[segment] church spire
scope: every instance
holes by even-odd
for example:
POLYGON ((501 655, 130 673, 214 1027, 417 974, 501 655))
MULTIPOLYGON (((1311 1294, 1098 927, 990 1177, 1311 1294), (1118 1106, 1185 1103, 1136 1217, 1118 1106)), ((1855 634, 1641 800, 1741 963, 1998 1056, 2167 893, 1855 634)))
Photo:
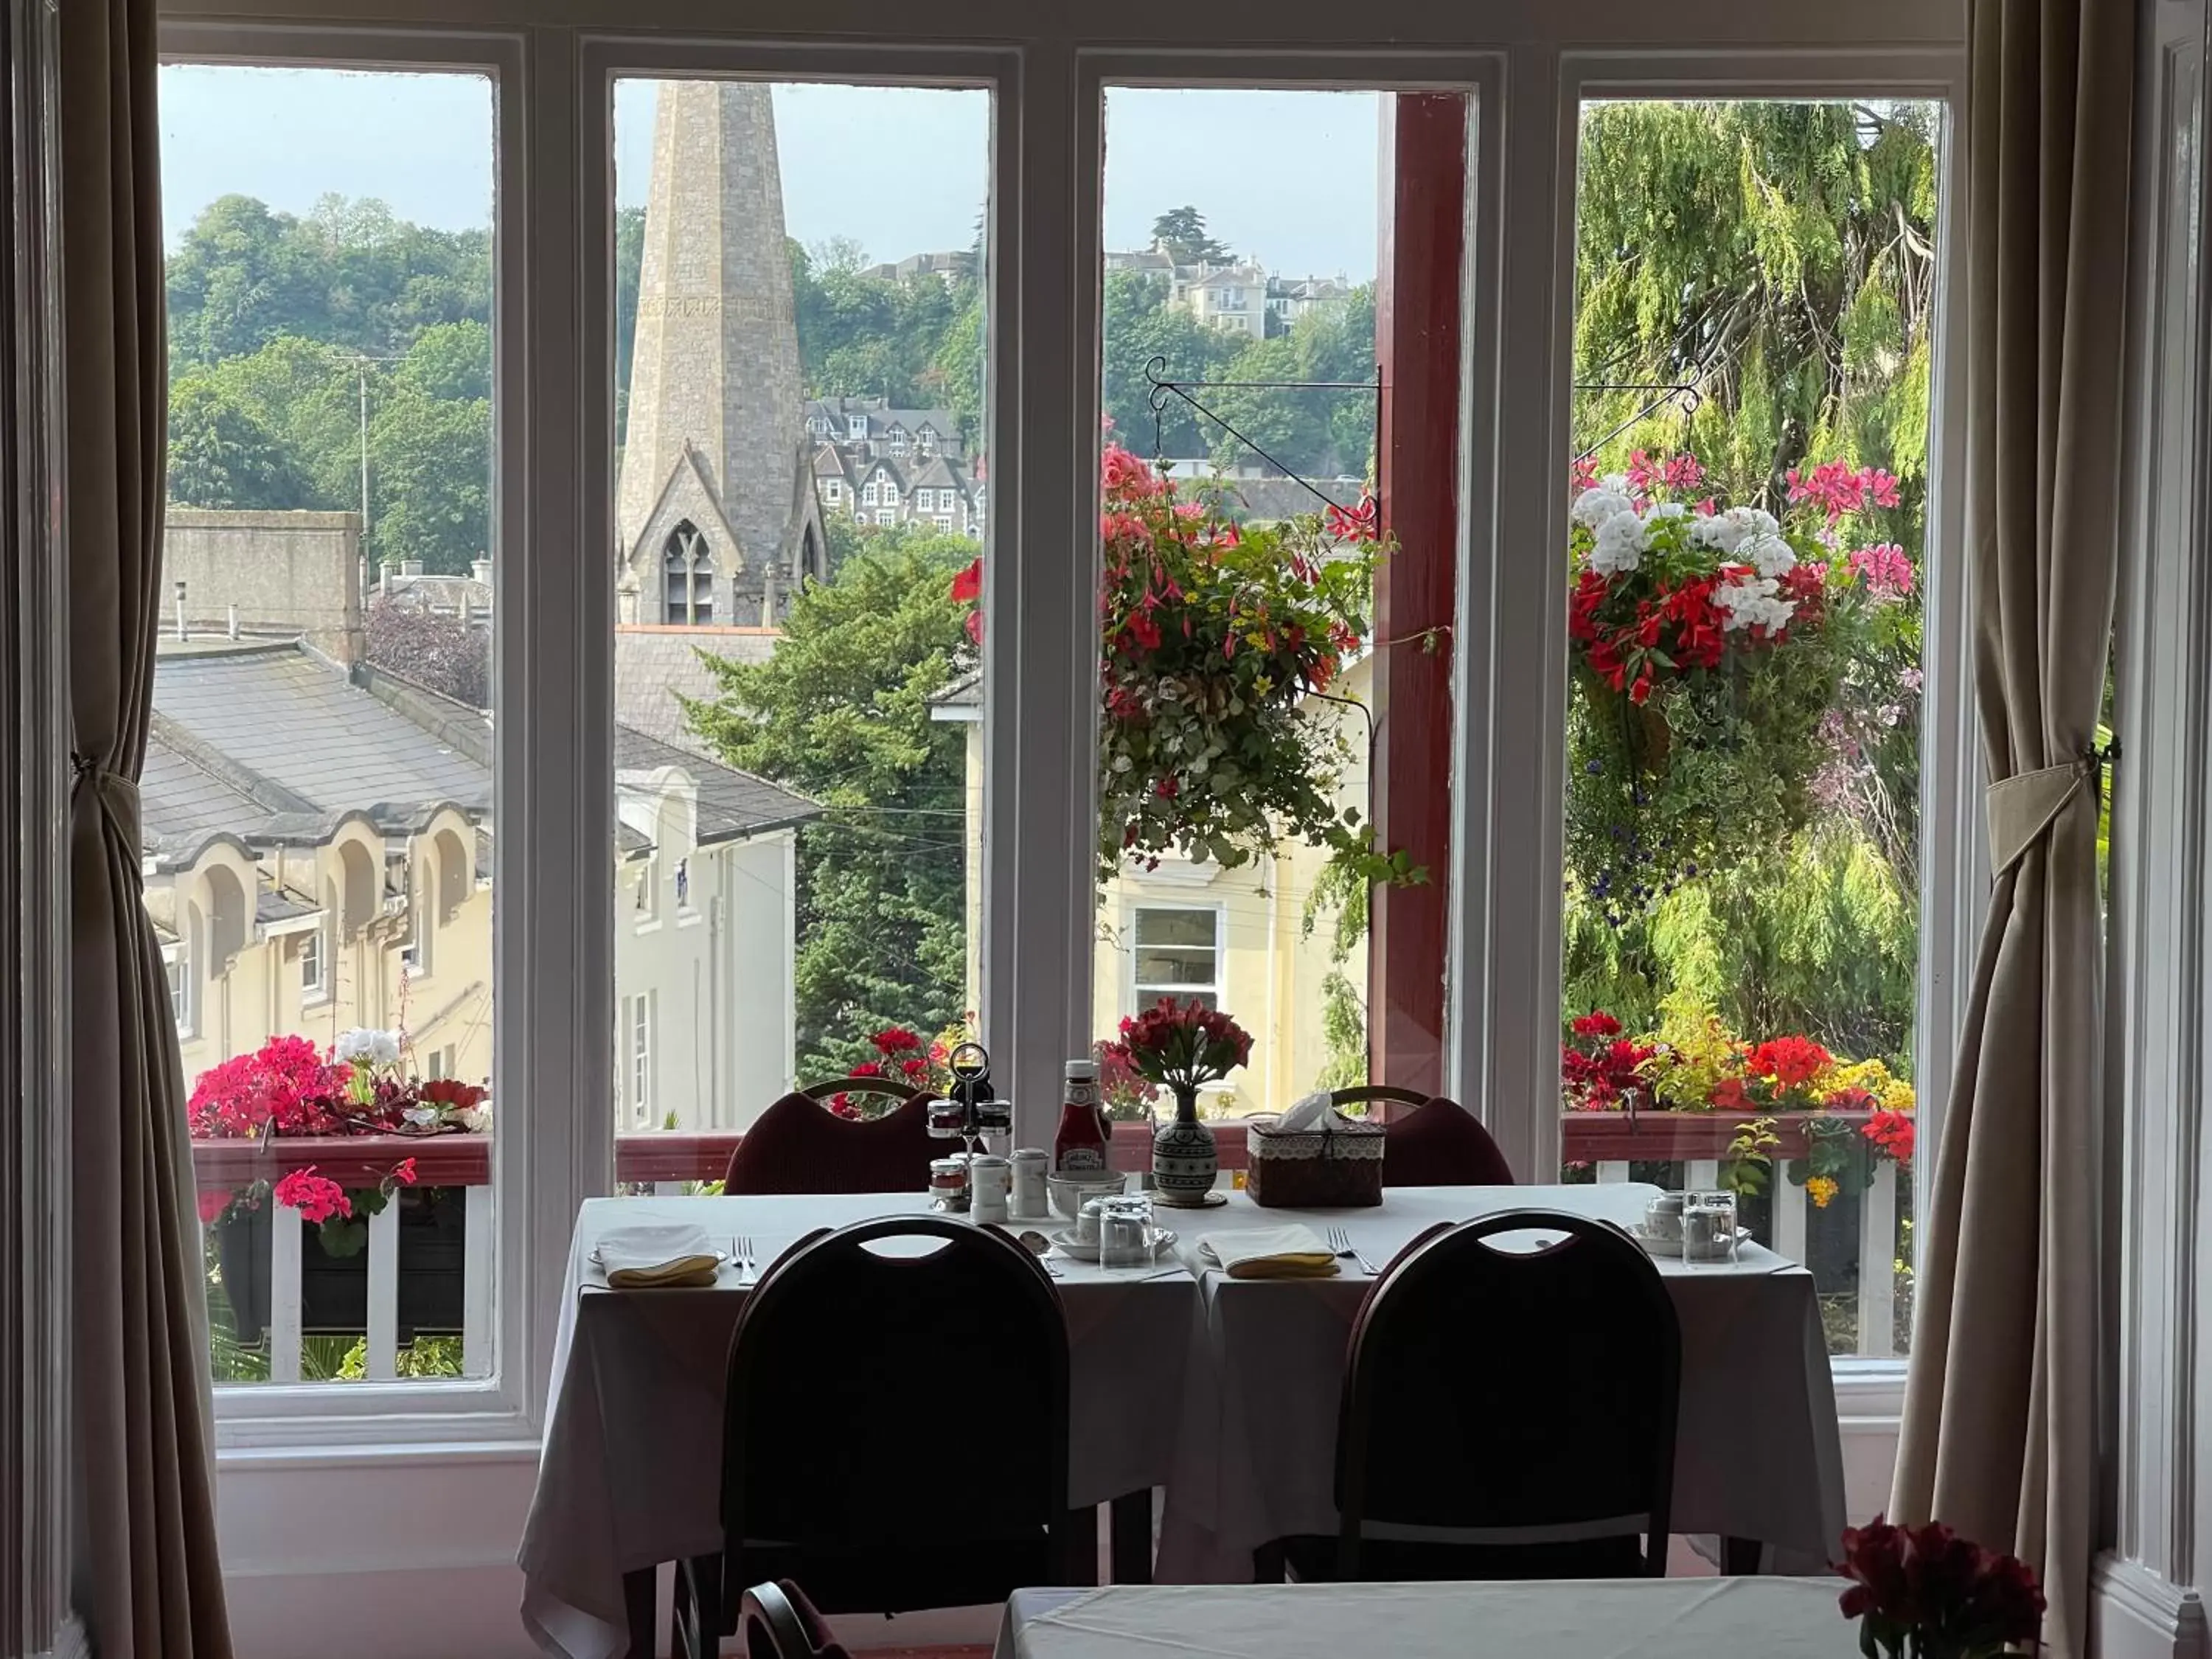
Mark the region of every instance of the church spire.
POLYGON ((823 534, 812 491, 771 92, 758 82, 666 82, 659 83, 624 446, 617 495, 617 557, 639 589, 641 620, 749 622, 789 592, 801 572, 820 572, 823 534))

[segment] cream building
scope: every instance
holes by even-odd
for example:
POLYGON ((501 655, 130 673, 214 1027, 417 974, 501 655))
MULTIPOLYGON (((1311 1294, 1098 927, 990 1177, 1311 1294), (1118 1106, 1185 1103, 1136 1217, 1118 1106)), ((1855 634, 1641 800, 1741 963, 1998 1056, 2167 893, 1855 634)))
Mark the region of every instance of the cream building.
MULTIPOLYGON (((335 656, 362 641, 356 534, 350 515, 300 515, 344 523, 217 522, 200 514, 185 581, 191 607, 160 644, 142 801, 145 901, 162 946, 187 1077, 291 1033, 323 1044, 355 1025, 402 1030, 418 1074, 495 1081, 492 714, 409 680, 380 661, 335 656), (283 554, 331 617, 289 617, 296 596, 269 587, 267 567, 283 554), (203 635, 187 618, 201 612, 225 619, 224 630, 203 635)), ((773 630, 644 629, 617 637, 615 775, 609 781, 617 848, 607 893, 616 920, 615 1115, 621 1127, 740 1128, 793 1080, 793 846, 813 802, 721 763, 686 732, 678 693, 712 693, 693 644, 755 659, 774 648, 773 630)))

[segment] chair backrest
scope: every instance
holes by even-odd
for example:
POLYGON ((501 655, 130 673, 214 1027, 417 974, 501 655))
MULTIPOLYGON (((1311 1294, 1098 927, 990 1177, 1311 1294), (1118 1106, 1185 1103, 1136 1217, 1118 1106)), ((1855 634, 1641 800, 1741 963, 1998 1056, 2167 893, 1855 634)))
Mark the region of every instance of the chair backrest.
POLYGON ((1401 1254, 1369 1292, 1352 1335, 1337 1446, 1340 1572, 1356 1577, 1360 1542, 1378 1538, 1489 1544, 1551 1543, 1646 1533, 1645 1571, 1663 1573, 1670 1517, 1680 1368, 1680 1334, 1673 1300, 1651 1260, 1625 1231, 1607 1221, 1524 1208, 1444 1228, 1401 1254), (1534 1231, 1565 1236, 1539 1249, 1498 1244, 1502 1236, 1534 1231))
MULTIPOLYGON (((745 1132, 731 1157, 723 1183, 727 1194, 890 1193, 926 1191, 930 1161, 952 1149, 951 1143, 935 1141, 927 1134, 927 1094, 916 1092, 884 1116, 863 1121, 840 1118, 805 1093, 794 1092, 779 1098, 745 1132)), ((881 1079, 843 1079, 842 1087, 881 1083, 881 1079)))
POLYGON ((1328 1104, 1336 1109, 1355 1105, 1365 1107, 1368 1120, 1386 1127, 1405 1115, 1400 1109, 1419 1109, 1429 1097, 1413 1091, 1384 1085, 1365 1085, 1331 1090, 1328 1104))
POLYGON ((747 1659, 848 1659, 847 1650, 835 1640, 824 1620, 799 1588, 789 1579, 761 1583, 746 1591, 740 1607, 739 1626, 747 1659))
POLYGON ((840 1095, 871 1095, 892 1097, 902 1101, 914 1097, 916 1092, 910 1084, 884 1077, 848 1077, 825 1079, 804 1085, 797 1091, 817 1102, 826 1102, 840 1095))
POLYGON ((1512 1170, 1486 1129, 1473 1114, 1448 1097, 1428 1098, 1408 1113, 1386 1122, 1382 1178, 1386 1187, 1481 1185, 1506 1186, 1515 1184, 1512 1170))
POLYGON ((798 1244, 773 1264, 747 1299, 731 1345, 726 1401, 722 1512, 728 1556, 724 1583, 746 1583, 741 1555, 747 1541, 808 1550, 901 1553, 919 1545, 1036 1543, 1064 1520, 1068 1456, 1068 1345, 1063 1311, 1052 1282, 1036 1259, 999 1231, 934 1217, 892 1217, 854 1224, 798 1244), (969 1431, 997 1450, 980 1462, 961 1437, 969 1431))

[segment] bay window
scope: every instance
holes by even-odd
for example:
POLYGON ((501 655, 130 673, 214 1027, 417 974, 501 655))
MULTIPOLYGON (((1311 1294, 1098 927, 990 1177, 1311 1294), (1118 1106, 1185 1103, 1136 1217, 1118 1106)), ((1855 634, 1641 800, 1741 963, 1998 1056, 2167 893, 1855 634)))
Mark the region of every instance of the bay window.
MULTIPOLYGON (((320 1352, 312 1319, 281 1365, 234 1321, 234 1376, 296 1380, 222 1394, 227 1445, 536 1432, 568 1227, 584 1195, 719 1176, 732 1138, 785 1088, 881 1061, 883 1035, 981 1036, 1030 1141, 1047 1138, 1062 1067, 1148 997, 1200 995, 1255 1029, 1243 1109, 1370 1079, 1453 1095, 1481 1114, 1524 1179, 1602 1178, 1661 1164, 1672 1181, 1719 1180, 1780 1073, 1705 1105, 1679 1146, 1622 1113, 1562 1112, 1562 1015, 1607 1014, 1632 1042, 1814 1041, 1885 1110, 1948 1068, 1955 958, 1972 762, 1950 428, 1949 149, 1957 44, 1908 6, 1882 11, 1896 51, 1859 54, 1832 19, 1765 20, 1804 52, 1744 58, 1741 22, 1692 27, 1667 82, 1597 51, 1650 26, 1607 3, 1539 46, 1455 41, 1421 20, 1402 56, 1358 43, 1341 14, 1297 8, 1279 52, 1225 40, 1203 66, 1117 19, 1092 38, 950 43, 884 12, 879 46, 761 33, 580 32, 471 0, 469 28, 382 33, 173 21, 163 115, 172 179, 173 544, 185 587, 155 707, 204 732, 164 754, 179 1009, 208 1072, 295 1036, 324 1055, 353 1026, 423 1034, 417 1070, 492 1088, 490 1124, 438 1143, 470 1234, 469 1326, 422 1364, 320 1352), (1705 818, 1635 799, 1718 750, 1667 739, 1568 624, 1599 528, 1570 517, 1575 463, 1643 479, 1635 501, 1795 508, 1862 616, 1792 713, 1787 765, 1743 746, 1707 769, 1705 818), (1183 504, 1303 632, 1212 641, 1260 703, 1194 707, 1227 679, 1147 635, 1139 544, 1157 550, 1183 504), (1741 185, 1737 158, 1814 140, 1848 179, 1795 258, 1821 276, 1818 301, 1784 302, 1708 198, 1741 185), (1186 204, 1204 218, 1188 260, 1346 273, 1268 337, 1209 327, 1186 282, 1116 260, 1186 204), (945 246, 973 249, 940 283, 870 276, 921 246, 842 246, 880 153, 927 133, 945 246), (845 396, 929 414, 933 486, 905 524, 845 396), (324 904, 289 1006, 215 992, 258 969, 257 905, 289 892, 324 904), (1328 188, 1216 198, 1161 158, 1257 145, 1328 188), (249 532, 292 574, 290 609, 228 635, 224 561, 249 532), (216 941, 182 878, 212 856, 244 896, 244 932, 216 941), (1265 711, 1272 747, 1237 777, 1224 729, 1265 711), (422 851, 419 975, 401 972, 413 848, 422 851), (420 194, 422 149, 470 184, 420 194), (1868 493, 1863 525, 1826 507, 1845 487, 1868 493), (265 168, 274 131, 308 188, 265 168), (283 791, 234 797, 238 766, 283 791), (811 433, 810 399, 846 416, 811 433)), ((1838 1263, 1835 1346, 1876 1379, 1900 1346, 1914 1170, 1873 1145, 1848 1238, 1776 1150, 1771 1178, 1808 1200, 1801 1242, 1838 1263), (1887 1254, 1891 1339, 1870 1340, 1867 1267, 1887 1254)), ((236 1138, 202 1155, 210 1200, 260 1178, 236 1138)), ((289 1289, 311 1243, 295 1220, 259 1245, 289 1289)))

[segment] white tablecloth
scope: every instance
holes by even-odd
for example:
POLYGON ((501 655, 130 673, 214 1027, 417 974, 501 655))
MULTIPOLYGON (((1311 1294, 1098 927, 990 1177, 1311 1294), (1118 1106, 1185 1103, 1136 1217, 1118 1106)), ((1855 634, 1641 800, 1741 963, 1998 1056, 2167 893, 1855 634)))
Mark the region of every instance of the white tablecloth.
POLYGON ((1133 1656, 1203 1655, 1207 1659, 1341 1659, 1344 1655, 1376 1654, 1395 1659, 1853 1659, 1858 1627, 1841 1618, 1837 1603, 1840 1581, 1769 1577, 1583 1582, 1570 1583, 1486 1583, 1115 1588, 1085 1591, 1023 1590, 1010 1601, 995 1659, 1132 1659, 1133 1656))
MULTIPOLYGON (((1315 1280, 1231 1280, 1216 1269, 1201 1273, 1206 1338, 1187 1373, 1177 1462, 1168 1486, 1157 1576, 1161 1583, 1240 1583, 1250 1579, 1252 1550, 1276 1537, 1335 1532, 1333 1475, 1340 1379, 1349 1329, 1370 1281, 1349 1261, 1341 1278, 1315 1280)), ((1810 1274, 1770 1252, 1748 1246, 1736 1265, 1659 1263, 1681 1320, 1683 1360, 1672 1531, 1741 1537, 1774 1547, 1771 1564, 1786 1571, 1820 1571, 1832 1558, 1845 1520, 1840 1444, 1829 1364, 1810 1274)), ((1390 1188, 1381 1208, 1310 1212, 1261 1208, 1237 1192, 1226 1206, 1182 1224, 1180 1249, 1195 1268, 1197 1239, 1205 1233, 1301 1219, 1317 1229, 1340 1225, 1377 1270, 1425 1227, 1517 1206, 1550 1208, 1632 1223, 1656 1188, 1636 1183, 1553 1187, 1390 1188)))
MULTIPOLYGON (((554 1350, 553 1392, 538 1483, 518 1559, 526 1576, 523 1620, 544 1650, 572 1659, 605 1659, 627 1647, 622 1576, 628 1571, 719 1550, 722 1413, 728 1346, 744 1297, 727 1273, 717 1289, 611 1291, 588 1257, 607 1228, 673 1221, 699 1224, 726 1248, 733 1234, 749 1234, 762 1266, 807 1231, 886 1214, 926 1212, 926 1194, 592 1200, 581 1206, 574 1238, 554 1350)), ((1071 1502, 1085 1506, 1165 1482, 1174 1464, 1174 1436, 1161 1432, 1159 1409, 1182 1397, 1184 1365, 1195 1334, 1196 1285, 1175 1261, 1152 1270, 1108 1270, 1054 1259, 1071 1334, 1071 1502)), ((886 1412, 908 1408, 893 1389, 882 1402, 886 1412)))

